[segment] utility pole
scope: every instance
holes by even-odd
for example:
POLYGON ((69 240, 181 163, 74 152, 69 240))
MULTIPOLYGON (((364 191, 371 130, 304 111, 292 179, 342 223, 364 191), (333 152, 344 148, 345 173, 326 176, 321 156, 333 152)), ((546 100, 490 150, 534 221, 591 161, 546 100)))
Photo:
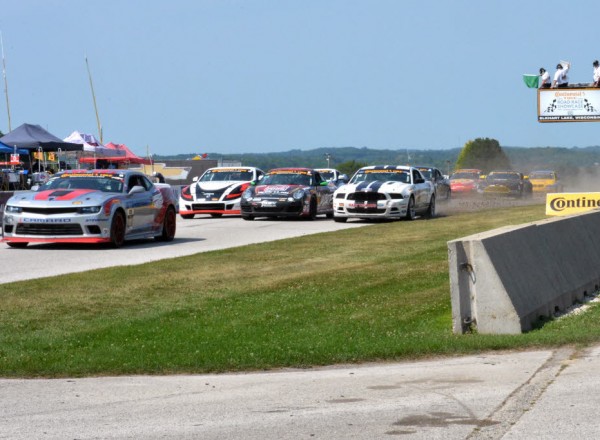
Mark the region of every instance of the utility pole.
POLYGON ((325 153, 325 157, 327 162, 327 168, 330 168, 330 163, 331 155, 329 153, 325 153))
POLYGON ((3 69, 3 75, 4 81, 6 102, 8 121, 8 127, 9 133, 11 130, 11 119, 9 101, 7 81, 6 70, 6 64, 5 60, 3 42, 2 38, 2 34, 0 31, 0 43, 2 55, 3 69))
POLYGON ((91 90, 93 101, 97 122, 100 144, 102 145, 104 144, 103 139, 102 127, 101 124, 97 107, 92 78, 90 70, 88 61, 87 56, 85 56, 85 60, 88 73, 91 90))

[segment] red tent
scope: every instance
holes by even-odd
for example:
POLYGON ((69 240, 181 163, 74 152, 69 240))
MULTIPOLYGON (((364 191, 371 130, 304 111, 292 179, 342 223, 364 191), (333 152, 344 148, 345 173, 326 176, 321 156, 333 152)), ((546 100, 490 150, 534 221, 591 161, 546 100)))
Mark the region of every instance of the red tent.
POLYGON ((111 156, 99 156, 95 158, 91 157, 83 157, 78 161, 81 163, 93 163, 100 160, 108 162, 119 163, 142 164, 151 165, 151 160, 149 159, 140 157, 134 154, 126 145, 109 142, 104 145, 105 149, 112 150, 121 154, 125 153, 124 155, 118 156, 119 155, 111 156))

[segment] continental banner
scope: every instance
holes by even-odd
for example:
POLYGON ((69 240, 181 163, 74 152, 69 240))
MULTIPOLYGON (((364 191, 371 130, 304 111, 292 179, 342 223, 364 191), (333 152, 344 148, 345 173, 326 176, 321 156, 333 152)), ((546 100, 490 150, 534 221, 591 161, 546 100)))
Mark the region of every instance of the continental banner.
POLYGON ((538 122, 589 122, 600 121, 600 88, 556 88, 554 89, 538 89, 538 122))
POLYGON ((546 215, 559 216, 581 213, 595 209, 600 208, 600 192, 588 192, 586 193, 549 193, 546 197, 546 215))

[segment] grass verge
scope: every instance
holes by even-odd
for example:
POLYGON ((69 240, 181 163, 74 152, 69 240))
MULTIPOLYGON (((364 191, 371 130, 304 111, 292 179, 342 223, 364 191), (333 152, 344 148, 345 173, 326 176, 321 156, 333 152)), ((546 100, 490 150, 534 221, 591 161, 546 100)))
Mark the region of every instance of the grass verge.
POLYGON ((368 361, 412 359, 428 356, 464 354, 483 350, 516 349, 590 343, 600 340, 600 309, 596 306, 580 315, 546 323, 543 327, 527 334, 511 336, 452 335, 446 241, 509 224, 517 224, 544 218, 544 205, 537 205, 448 216, 426 221, 382 223, 366 227, 194 255, 135 266, 115 268, 0 285, 0 377, 53 377, 102 375, 199 373, 297 367, 368 361))

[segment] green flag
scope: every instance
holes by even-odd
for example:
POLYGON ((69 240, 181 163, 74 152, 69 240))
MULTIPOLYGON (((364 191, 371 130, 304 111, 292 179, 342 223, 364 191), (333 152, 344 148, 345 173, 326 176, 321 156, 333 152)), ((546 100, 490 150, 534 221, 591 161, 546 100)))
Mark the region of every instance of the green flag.
POLYGON ((523 79, 528 88, 538 88, 539 82, 539 76, 537 75, 527 74, 523 74, 523 79))

